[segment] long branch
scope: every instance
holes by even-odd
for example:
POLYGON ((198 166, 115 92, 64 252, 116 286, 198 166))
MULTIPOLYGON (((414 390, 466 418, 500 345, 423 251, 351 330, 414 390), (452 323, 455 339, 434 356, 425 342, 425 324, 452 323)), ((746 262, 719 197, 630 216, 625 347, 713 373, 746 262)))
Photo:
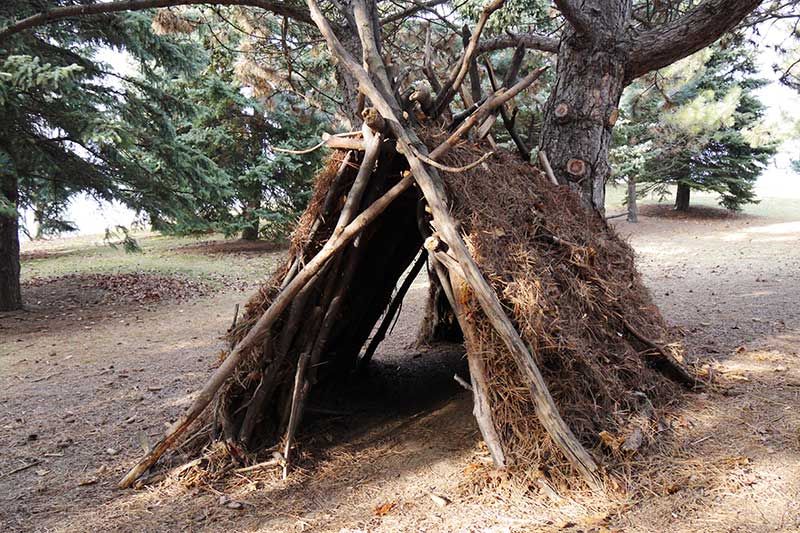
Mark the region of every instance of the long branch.
POLYGON ((546 66, 530 73, 511 88, 506 90, 502 89, 494 93, 474 112, 462 123, 451 136, 437 147, 430 155, 430 159, 437 159, 463 139, 468 131, 477 124, 481 122, 499 107, 504 104, 529 86, 547 70, 546 66))
POLYGON ((709 45, 734 27, 763 2, 760 0, 707 0, 678 19, 655 29, 639 33, 633 45, 626 75, 627 80, 631 81, 647 73, 669 65, 709 45))
POLYGON ((599 487, 598 468, 594 460, 578 440, 561 417, 546 384, 525 343, 506 314, 497 294, 485 278, 469 252, 456 222, 450 214, 443 182, 435 169, 428 169, 419 157, 414 156, 414 150, 424 154, 428 150, 414 132, 405 128, 394 113, 391 104, 384 99, 367 72, 342 45, 315 0, 307 0, 311 15, 328 44, 331 52, 340 62, 358 80, 360 88, 372 101, 375 107, 383 116, 397 139, 398 145, 408 161, 412 173, 430 208, 438 231, 448 245, 463 272, 464 278, 473 291, 483 311, 499 336, 504 342, 528 387, 538 419, 567 459, 592 487, 599 487))
POLYGON ((17 21, 0 30, 0 43, 12 35, 28 29, 64 19, 91 15, 104 14, 126 11, 137 11, 149 9, 188 5, 227 5, 257 7, 285 17, 309 24, 313 24, 308 11, 281 1, 259 0, 121 0, 90 4, 66 6, 46 10, 17 21))
POLYGON ((505 0, 494 0, 485 7, 481 13, 474 32, 472 34, 464 52, 463 58, 459 68, 450 79, 446 82, 442 91, 437 96, 434 106, 434 115, 438 116, 457 92, 469 69, 476 54, 478 41, 483 30, 491 15, 498 10, 502 8, 505 0))
POLYGON ((405 177, 354 219, 335 239, 329 240, 317 254, 277 296, 269 307, 208 380, 189 408, 179 420, 175 422, 162 439, 120 482, 120 488, 127 488, 157 461, 160 457, 205 409, 213 399, 217 391, 233 372, 248 352, 259 343, 272 325, 281 315, 295 296, 327 262, 330 258, 358 235, 364 227, 373 221, 399 196, 414 183, 410 175, 405 177))

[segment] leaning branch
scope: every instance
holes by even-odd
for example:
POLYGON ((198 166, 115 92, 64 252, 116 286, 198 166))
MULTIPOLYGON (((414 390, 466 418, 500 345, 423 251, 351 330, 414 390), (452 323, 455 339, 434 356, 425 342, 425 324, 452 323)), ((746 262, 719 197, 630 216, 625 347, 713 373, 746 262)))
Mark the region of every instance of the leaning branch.
POLYGON ((525 343, 506 314, 501 302, 473 259, 461 235, 460 229, 450 213, 443 182, 435 169, 428 169, 422 160, 414 155, 414 150, 424 154, 428 150, 413 131, 405 128, 394 113, 392 105, 383 98, 366 71, 342 45, 315 0, 307 0, 311 15, 328 44, 331 52, 341 64, 351 72, 358 81, 360 88, 387 122, 408 162, 415 180, 430 207, 437 230, 448 246, 463 273, 463 277, 472 290, 483 311, 511 354, 528 388, 538 419, 572 466, 578 471, 591 486, 596 487, 600 484, 597 474, 598 466, 561 417, 546 384, 525 343))
POLYGON ((119 483, 119 488, 128 488, 162 456, 210 403, 219 389, 237 367, 247 353, 261 341, 274 322, 278 319, 297 293, 305 286, 326 263, 329 259, 357 236, 364 228, 378 217, 390 204, 413 184, 413 178, 409 175, 402 179, 385 194, 355 218, 336 238, 329 240, 316 256, 307 264, 277 296, 270 306, 212 375, 184 415, 168 430, 166 434, 155 446, 119 483))
POLYGON ((434 106, 434 116, 438 116, 458 91, 460 86, 469 70, 471 64, 476 54, 478 41, 483 30, 491 15, 503 6, 505 0, 494 0, 485 7, 481 13, 474 32, 472 34, 464 52, 463 58, 459 68, 454 74, 445 84, 442 91, 438 94, 434 106))
POLYGON ((514 97, 520 92, 528 87, 541 76, 542 73, 547 70, 546 66, 530 73, 511 88, 507 89, 502 89, 492 94, 477 110, 467 117, 449 138, 437 147, 430 155, 430 159, 437 159, 462 140, 471 128, 480 123, 498 108, 514 97))
POLYGON ((100 2, 91 4, 73 5, 46 10, 17 21, 0 30, 0 43, 12 35, 34 27, 41 26, 59 20, 78 17, 127 11, 137 11, 149 9, 189 5, 203 5, 244 6, 260 8, 291 19, 308 24, 314 24, 307 10, 294 6, 286 2, 265 0, 122 0, 120 1, 100 2))
POLYGON ((669 65, 709 45, 733 28, 762 3, 762 0, 708 0, 674 21, 658 28, 638 34, 631 51, 625 80, 629 82, 647 73, 669 65))

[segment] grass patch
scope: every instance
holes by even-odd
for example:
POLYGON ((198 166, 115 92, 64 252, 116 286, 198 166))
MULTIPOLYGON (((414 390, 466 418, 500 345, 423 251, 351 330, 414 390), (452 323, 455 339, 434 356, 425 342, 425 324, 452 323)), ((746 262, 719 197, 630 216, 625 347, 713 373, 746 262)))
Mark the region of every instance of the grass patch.
POLYGON ((21 277, 23 281, 33 278, 47 278, 73 274, 84 274, 150 272, 166 275, 177 273, 216 284, 222 278, 231 278, 249 282, 258 282, 267 277, 276 266, 283 253, 282 249, 261 254, 243 253, 212 254, 202 253, 202 244, 222 239, 220 235, 205 236, 201 238, 168 236, 152 233, 134 235, 141 247, 141 253, 127 253, 119 247, 113 248, 103 241, 102 236, 87 236, 22 243, 21 277), (192 246, 192 251, 180 250, 184 246, 192 246))
MULTIPOLYGON (((795 197, 761 197, 759 203, 746 205, 741 212, 748 215, 779 219, 800 219, 800 200, 795 197)), ((606 211, 610 214, 622 213, 627 209, 624 203, 627 193, 626 186, 608 186, 606 190, 606 211)), ((716 208, 722 209, 715 194, 692 191, 691 200, 691 205, 716 208)), ((674 187, 668 196, 661 200, 656 196, 650 196, 639 199, 639 206, 650 204, 663 205, 674 205, 674 187)))

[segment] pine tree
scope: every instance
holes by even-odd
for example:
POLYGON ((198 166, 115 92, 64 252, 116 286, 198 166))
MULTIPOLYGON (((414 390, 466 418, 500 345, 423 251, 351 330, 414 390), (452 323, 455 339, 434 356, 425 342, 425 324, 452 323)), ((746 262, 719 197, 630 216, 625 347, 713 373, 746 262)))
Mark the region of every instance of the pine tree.
POLYGON ((613 154, 618 176, 634 180, 642 186, 639 193, 656 192, 665 196, 672 187, 677 187, 675 209, 685 210, 689 208, 691 189, 717 193, 720 205, 731 210, 740 210, 744 204, 757 202, 754 190, 755 182, 776 150, 776 141, 759 128, 765 108, 753 92, 767 82, 756 77, 757 71, 752 52, 741 44, 729 41, 700 52, 673 66, 636 83, 624 96, 622 106, 624 121, 617 130, 616 145, 613 154))

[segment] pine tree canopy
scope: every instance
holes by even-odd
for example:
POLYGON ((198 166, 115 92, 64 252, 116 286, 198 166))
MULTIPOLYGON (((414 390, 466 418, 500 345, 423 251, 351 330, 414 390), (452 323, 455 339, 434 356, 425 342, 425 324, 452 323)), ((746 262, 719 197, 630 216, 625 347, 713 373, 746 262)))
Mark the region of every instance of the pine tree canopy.
MULTIPOLYGON (((25 208, 33 209, 42 234, 74 229, 64 216, 69 200, 81 191, 101 200, 116 200, 147 216, 154 229, 187 232, 218 230, 232 235, 263 220, 262 233, 273 238, 283 236, 304 205, 316 160, 271 152, 271 146, 295 146, 318 134, 327 117, 308 108, 301 97, 281 92, 267 97, 249 94, 234 73, 234 35, 224 37, 233 47, 220 44, 220 23, 179 28, 163 26, 173 18, 152 12, 133 12, 58 22, 37 32, 15 35, 0 53, 0 151, 2 178, 17 181, 20 192, 17 207, 4 200, 2 207, 8 215, 25 208), (131 72, 122 74, 102 61, 112 51, 129 63, 131 72)), ((38 1, 14 1, 0 8, 0 25, 38 8, 38 1)), ((205 14, 198 8, 187 16, 205 14)))
POLYGON ((636 82, 625 92, 621 106, 623 119, 615 134, 615 147, 612 154, 619 178, 633 177, 642 186, 640 193, 655 192, 663 196, 675 185, 718 194, 719 204, 730 210, 739 210, 744 204, 757 202, 753 185, 775 152, 778 141, 763 126, 764 106, 753 92, 767 82, 758 78, 753 51, 734 39, 729 39, 636 82))

